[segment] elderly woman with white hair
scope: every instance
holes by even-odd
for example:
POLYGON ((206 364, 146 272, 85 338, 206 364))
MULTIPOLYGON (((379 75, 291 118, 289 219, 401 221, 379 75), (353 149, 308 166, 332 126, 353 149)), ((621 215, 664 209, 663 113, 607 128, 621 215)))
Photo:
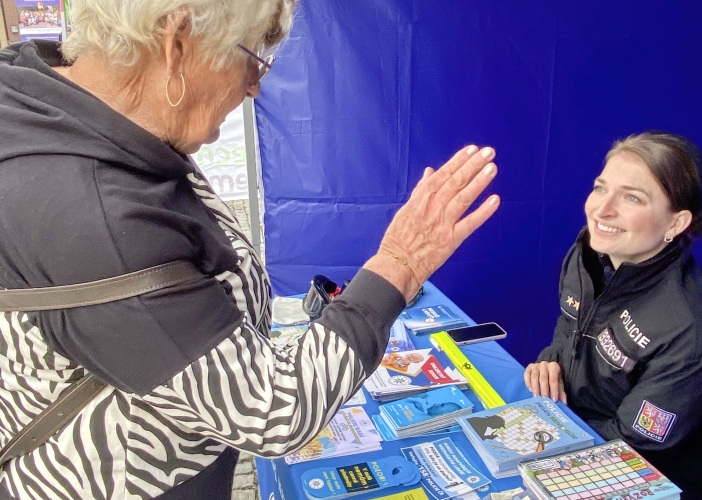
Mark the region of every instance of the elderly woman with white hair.
POLYGON ((468 146, 437 171, 428 167, 407 204, 395 215, 376 253, 302 337, 281 348, 269 342, 270 284, 264 268, 229 209, 215 194, 187 155, 216 138, 222 121, 246 96, 257 97, 261 79, 271 67, 273 49, 288 32, 293 4, 287 0, 76 0, 72 8, 73 34, 63 45, 45 41, 22 42, 0 51, 0 200, 0 287, 7 289, 31 289, 90 283, 176 261, 190 261, 199 277, 165 288, 94 305, 43 310, 9 310, 0 316, 0 442, 3 446, 88 373, 108 385, 41 446, 8 460, 0 471, 0 499, 229 498, 238 449, 264 457, 280 456, 299 448, 315 436, 381 361, 391 324, 419 287, 500 204, 493 195, 470 214, 465 212, 495 176, 494 149, 468 146))

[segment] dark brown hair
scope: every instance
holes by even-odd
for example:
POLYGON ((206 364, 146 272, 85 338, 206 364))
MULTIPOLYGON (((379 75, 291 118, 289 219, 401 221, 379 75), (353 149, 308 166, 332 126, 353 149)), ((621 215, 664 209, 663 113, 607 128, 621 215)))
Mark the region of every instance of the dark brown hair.
POLYGON ((690 225, 680 236, 683 243, 690 244, 693 238, 699 236, 702 232, 702 191, 700 185, 700 176, 701 158, 699 149, 693 142, 682 136, 668 133, 656 132, 646 132, 636 135, 632 135, 622 140, 616 141, 606 156, 605 161, 618 154, 629 153, 636 155, 646 164, 662 188, 668 200, 671 211, 676 212, 688 209, 692 214, 692 220, 690 225))

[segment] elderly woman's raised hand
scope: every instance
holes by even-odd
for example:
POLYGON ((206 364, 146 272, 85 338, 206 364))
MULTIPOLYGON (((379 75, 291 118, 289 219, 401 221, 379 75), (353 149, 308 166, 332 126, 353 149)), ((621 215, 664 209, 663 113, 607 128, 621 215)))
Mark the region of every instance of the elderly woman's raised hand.
POLYGON ((396 214, 382 239, 378 253, 368 261, 364 267, 381 275, 392 283, 409 299, 424 281, 449 258, 461 243, 493 214, 499 206, 499 196, 493 195, 472 212, 465 216, 466 211, 493 179, 497 171, 496 165, 491 162, 496 153, 491 147, 480 149, 474 145, 461 150, 441 168, 435 171, 428 167, 408 201, 396 214))

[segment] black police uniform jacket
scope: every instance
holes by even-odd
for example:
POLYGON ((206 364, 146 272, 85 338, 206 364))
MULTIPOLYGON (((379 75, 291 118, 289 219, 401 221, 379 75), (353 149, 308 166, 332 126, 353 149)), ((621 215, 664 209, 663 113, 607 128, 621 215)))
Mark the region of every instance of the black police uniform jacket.
POLYGON ((623 438, 684 490, 684 498, 702 498, 702 393, 702 273, 690 252, 675 241, 651 259, 638 264, 623 263, 614 273, 603 264, 603 259, 589 247, 589 233, 584 229, 564 260, 559 287, 561 311, 552 344, 542 351, 538 361, 557 361, 561 367, 569 406, 606 440, 623 438))

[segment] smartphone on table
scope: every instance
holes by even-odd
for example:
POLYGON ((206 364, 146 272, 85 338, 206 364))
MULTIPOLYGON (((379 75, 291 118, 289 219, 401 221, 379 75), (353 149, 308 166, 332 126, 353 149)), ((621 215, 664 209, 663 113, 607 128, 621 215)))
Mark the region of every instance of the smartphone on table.
POLYGON ((462 327, 447 330, 447 334, 452 338, 457 345, 466 345, 491 340, 497 340, 506 338, 507 333, 504 329, 494 322, 462 327))

